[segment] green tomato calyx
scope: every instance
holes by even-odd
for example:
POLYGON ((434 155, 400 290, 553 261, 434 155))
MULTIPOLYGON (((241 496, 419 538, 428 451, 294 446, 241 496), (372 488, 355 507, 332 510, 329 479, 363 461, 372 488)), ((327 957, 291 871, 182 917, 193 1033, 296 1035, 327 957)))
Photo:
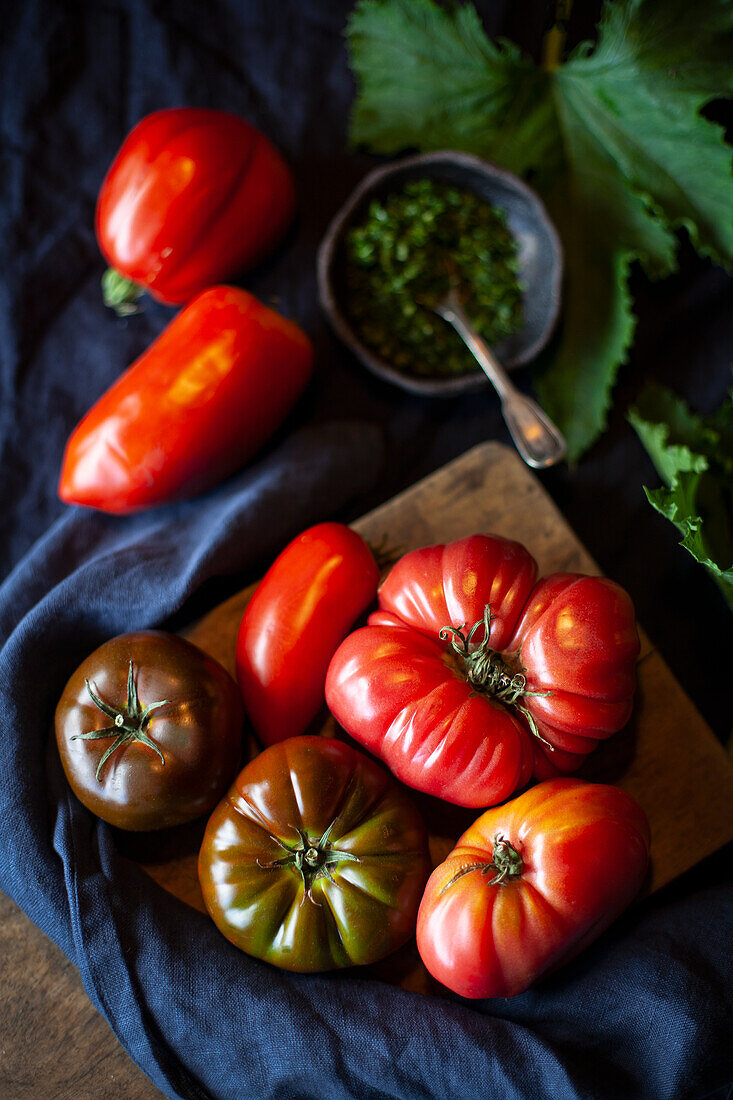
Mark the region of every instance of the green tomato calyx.
POLYGON ((489 643, 492 618, 490 604, 486 604, 483 617, 472 625, 466 634, 466 623, 458 628, 446 626, 438 633, 441 640, 451 639, 451 646, 464 663, 467 680, 477 692, 487 695, 518 710, 524 717, 531 733, 551 752, 555 748, 540 734, 535 718, 521 700, 533 696, 550 696, 552 692, 540 692, 528 690, 526 677, 523 672, 512 672, 504 656, 490 647, 489 643), (481 642, 473 644, 474 635, 483 626, 484 636, 481 642))
POLYGON ((115 751, 124 745, 136 741, 145 744, 157 753, 164 765, 166 760, 159 747, 151 740, 146 731, 149 720, 154 711, 169 704, 168 699, 141 707, 137 692, 134 675, 133 660, 129 661, 127 689, 127 700, 123 710, 114 707, 103 701, 92 687, 89 680, 85 679, 86 688, 94 704, 112 720, 112 725, 84 733, 73 735, 71 739, 94 740, 114 736, 115 740, 106 750, 99 761, 96 772, 96 777, 99 781, 103 765, 115 751))
POLYGON ((489 885, 497 885, 509 880, 521 877, 524 865, 524 861, 519 853, 509 841, 497 833, 494 838, 494 843, 491 863, 482 869, 482 874, 487 874, 493 868, 497 873, 495 877, 491 879, 489 885))
POLYGON ((292 867, 301 875, 304 889, 301 905, 307 899, 317 906, 320 904, 314 898, 312 890, 314 883, 320 878, 326 878, 331 882, 336 884, 331 869, 334 865, 345 861, 360 862, 358 857, 349 852, 332 848, 329 838, 334 826, 334 820, 319 838, 310 837, 303 829, 296 828, 300 842, 291 846, 270 833, 270 839, 286 852, 285 856, 267 863, 257 862, 262 869, 268 870, 292 867))
POLYGON ((105 272, 101 281, 103 300, 106 307, 114 309, 119 317, 125 317, 139 312, 138 299, 144 294, 144 288, 125 277, 114 268, 110 267, 105 272))
POLYGON ((465 875, 476 870, 485 876, 495 871, 494 877, 489 881, 488 886, 501 885, 520 878, 524 868, 524 861, 515 847, 504 837, 498 833, 494 836, 492 858, 490 862, 474 862, 459 869, 438 892, 440 897, 457 881, 465 875))

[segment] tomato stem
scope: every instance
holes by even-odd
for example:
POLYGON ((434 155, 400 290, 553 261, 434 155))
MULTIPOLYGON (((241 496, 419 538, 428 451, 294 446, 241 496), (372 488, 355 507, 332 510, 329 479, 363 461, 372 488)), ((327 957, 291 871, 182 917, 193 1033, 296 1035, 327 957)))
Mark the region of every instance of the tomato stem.
POLYGON ((127 316, 139 312, 138 299, 144 294, 144 288, 123 276, 114 268, 110 267, 105 271, 101 281, 103 299, 105 306, 114 309, 119 317, 127 316))
POLYGON ((492 857, 491 862, 474 862, 459 869, 442 887, 439 892, 440 897, 463 876, 477 869, 483 875, 487 875, 492 871, 497 873, 489 882, 488 886, 501 885, 521 877, 524 866, 524 861, 515 847, 498 832, 494 837, 492 857))
POLYGON ((466 634, 466 623, 459 628, 448 626, 441 629, 439 636, 443 641, 451 637, 452 648, 464 661, 467 679, 476 690, 517 709, 524 717, 532 734, 551 752, 554 748, 540 733, 533 715, 521 701, 524 697, 537 696, 548 697, 552 692, 540 692, 528 690, 526 676, 521 672, 512 673, 502 655, 491 648, 489 643, 491 623, 494 618, 487 603, 482 620, 477 620, 466 634), (485 638, 472 649, 474 635, 483 626, 485 638))
POLYGON ((264 870, 276 869, 291 866, 302 876, 304 892, 301 904, 307 899, 317 906, 321 905, 313 897, 312 888, 317 879, 324 877, 330 881, 335 882, 330 868, 343 861, 361 862, 359 858, 351 853, 333 848, 329 838, 335 823, 334 819, 319 839, 310 837, 303 829, 295 828, 300 840, 299 844, 289 845, 270 833, 270 839, 288 854, 269 863, 256 862, 264 870))
POLYGON ((147 735, 146 728, 153 711, 167 705, 169 701, 165 700, 150 704, 141 709, 134 676, 133 661, 129 661, 126 708, 120 710, 103 701, 93 689, 88 679, 85 679, 86 688, 94 704, 112 720, 112 725, 84 733, 73 735, 71 739, 95 740, 115 735, 115 739, 101 757, 96 770, 96 779, 100 781, 100 774, 103 766, 112 754, 123 745, 136 741, 145 744, 156 752, 164 765, 165 758, 161 750, 147 735))

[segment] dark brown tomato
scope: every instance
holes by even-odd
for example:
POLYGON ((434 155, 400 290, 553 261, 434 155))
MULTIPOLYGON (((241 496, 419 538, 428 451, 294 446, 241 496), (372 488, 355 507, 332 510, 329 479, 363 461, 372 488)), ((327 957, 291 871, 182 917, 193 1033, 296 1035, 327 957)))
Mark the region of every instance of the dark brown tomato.
POLYGON ((291 971, 313 972, 374 962, 402 946, 414 933, 417 910, 431 866, 424 823, 409 798, 386 771, 365 756, 340 741, 302 735, 271 746, 245 767, 209 820, 199 859, 199 875, 206 907, 222 933, 244 952, 291 971))
POLYGON ((140 831, 172 827, 207 813, 220 799, 240 763, 243 714, 241 699, 236 683, 222 667, 193 644, 177 636, 157 631, 123 634, 104 643, 79 666, 66 685, 56 710, 55 727, 60 756, 68 781, 80 801, 97 816, 122 829, 140 831))

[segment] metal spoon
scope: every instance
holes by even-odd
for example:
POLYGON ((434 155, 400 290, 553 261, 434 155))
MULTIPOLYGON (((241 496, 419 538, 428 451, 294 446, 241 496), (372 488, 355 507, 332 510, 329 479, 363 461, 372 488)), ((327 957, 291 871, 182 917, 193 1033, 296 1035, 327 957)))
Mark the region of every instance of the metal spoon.
POLYGON ((422 303, 439 315, 454 328, 476 359, 501 399, 502 412, 505 422, 520 455, 529 466, 538 469, 547 468, 561 461, 566 456, 566 442, 558 429, 536 402, 520 392, 509 379, 506 371, 486 343, 474 329, 464 310, 456 287, 452 285, 447 295, 437 302, 422 303))

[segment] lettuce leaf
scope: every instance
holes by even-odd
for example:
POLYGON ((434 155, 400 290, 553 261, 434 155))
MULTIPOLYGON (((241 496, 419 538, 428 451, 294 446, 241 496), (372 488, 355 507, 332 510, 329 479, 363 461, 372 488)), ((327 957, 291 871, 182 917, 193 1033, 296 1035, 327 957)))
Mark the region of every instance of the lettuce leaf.
POLYGON ((643 489, 652 506, 675 525, 683 536, 681 543, 710 573, 733 611, 733 389, 717 412, 708 418, 695 415, 679 397, 663 387, 650 385, 642 392, 636 407, 629 411, 628 418, 638 435, 665 485, 655 490, 643 489))

